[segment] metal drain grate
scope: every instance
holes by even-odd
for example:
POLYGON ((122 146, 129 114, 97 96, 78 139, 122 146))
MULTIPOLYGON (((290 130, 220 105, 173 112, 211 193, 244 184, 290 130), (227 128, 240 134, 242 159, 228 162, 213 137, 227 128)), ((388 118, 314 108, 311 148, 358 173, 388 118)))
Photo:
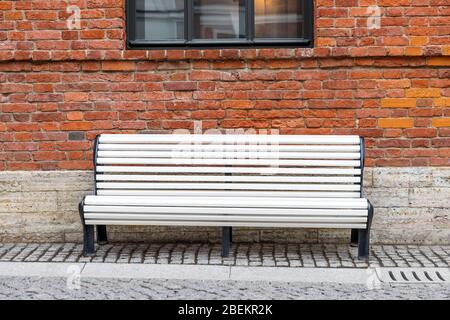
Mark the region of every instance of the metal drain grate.
POLYGON ((438 283, 436 284, 450 283, 450 270, 445 268, 377 268, 377 274, 382 282, 393 283, 438 283))

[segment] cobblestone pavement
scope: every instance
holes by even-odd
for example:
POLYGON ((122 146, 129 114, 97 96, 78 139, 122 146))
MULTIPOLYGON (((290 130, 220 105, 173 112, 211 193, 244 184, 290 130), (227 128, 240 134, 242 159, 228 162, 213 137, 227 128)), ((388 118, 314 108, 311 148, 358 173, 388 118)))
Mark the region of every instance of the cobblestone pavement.
POLYGON ((370 262, 361 261, 356 258, 357 249, 347 245, 273 244, 233 244, 230 256, 226 258, 221 258, 221 246, 208 244, 116 244, 109 244, 96 247, 96 254, 92 257, 83 257, 82 252, 82 245, 73 243, 57 244, 0 244, 0 261, 29 262, 72 262, 168 264, 230 265, 243 266, 262 266, 344 268, 388 267, 450 267, 450 246, 421 246, 409 245, 405 246, 383 245, 374 245, 371 249, 370 262))
POLYGON ((116 299, 162 299, 193 300, 214 299, 218 300, 227 299, 246 299, 265 300, 278 299, 282 300, 299 299, 337 299, 341 300, 350 299, 367 300, 378 299, 433 299, 446 300, 450 299, 450 286, 437 284, 429 285, 411 285, 399 284, 393 285, 385 284, 380 288, 370 290, 366 285, 321 283, 308 284, 302 283, 262 282, 234 281, 208 281, 186 280, 146 280, 81 278, 80 289, 68 289, 67 280, 62 278, 40 278, 0 277, 0 300, 11 299, 116 299))

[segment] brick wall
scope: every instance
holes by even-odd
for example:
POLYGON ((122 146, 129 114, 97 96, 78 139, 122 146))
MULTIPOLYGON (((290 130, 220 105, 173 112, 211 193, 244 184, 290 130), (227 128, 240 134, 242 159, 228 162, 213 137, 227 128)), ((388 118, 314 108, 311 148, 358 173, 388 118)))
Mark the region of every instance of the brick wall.
POLYGON ((203 120, 203 128, 236 128, 279 129, 281 134, 359 134, 367 138, 368 165, 383 166, 442 166, 450 164, 450 107, 449 71, 447 67, 429 66, 431 59, 420 58, 393 58, 365 59, 363 65, 359 59, 330 59, 233 61, 169 62, 140 61, 120 62, 50 62, 35 64, 28 62, 0 64, 2 94, 0 135, 2 142, 1 168, 8 170, 90 169, 91 165, 91 141, 99 132, 193 129, 194 120, 203 120))
POLYGON ((0 140, 0 170, 17 170, 91 169, 91 141, 96 134, 102 132, 165 130, 193 127, 193 120, 203 120, 203 128, 277 128, 283 134, 359 134, 368 138, 368 166, 450 166, 450 2, 442 0, 317 0, 316 7, 315 49, 276 49, 157 51, 125 50, 124 1, 92 0, 66 1, 38 1, 0 1, 0 140), (68 3, 81 7, 81 30, 68 30, 66 21, 69 15, 66 11, 68 3), (381 16, 381 29, 368 29, 369 5, 379 5, 381 16))
MULTIPOLYGON (((450 243, 449 193, 450 149, 450 1, 444 0, 315 0, 315 48, 288 49, 202 50, 179 50, 163 51, 125 50, 124 0, 60 0, 1 1, 0 5, 0 172, 0 241, 71 241, 80 239, 80 225, 76 205, 82 195, 91 192, 92 144, 95 135, 102 132, 157 132, 183 128, 192 129, 196 120, 203 120, 203 128, 277 129, 283 134, 358 134, 367 138, 367 165, 375 168, 367 170, 366 194, 375 203, 376 211, 374 238, 377 243, 450 243), (81 7, 81 30, 68 30, 66 9, 69 4, 81 7), (368 29, 371 5, 379 5, 381 17, 381 29, 368 29)), ((320 242, 347 239, 347 232, 287 230, 251 231, 241 233, 243 241, 266 241, 270 240, 320 242)), ((217 229, 203 229, 175 233, 163 228, 153 228, 154 233, 144 233, 153 240, 218 240, 217 229)), ((145 235, 132 229, 114 228, 114 240, 142 240, 145 235)))
MULTIPOLYGON (((29 60, 42 61, 99 59, 106 60, 135 59, 210 59, 235 57, 238 53, 234 50, 215 51, 200 51, 196 50, 182 51, 125 51, 125 41, 124 0, 35 0, 15 1, 1 0, 0 5, 0 40, 5 42, 0 48, 0 61, 29 60), (78 6, 81 10, 81 30, 67 30, 67 18, 72 15, 66 11, 69 4, 78 6)), ((450 56, 449 26, 450 6, 447 0, 315 0, 315 50, 242 50, 239 57, 246 58, 302 57, 306 56, 329 57, 404 56, 450 56), (375 29, 368 28, 368 19, 374 22, 373 17, 376 13, 368 8, 375 5, 379 7, 381 28, 375 29)))

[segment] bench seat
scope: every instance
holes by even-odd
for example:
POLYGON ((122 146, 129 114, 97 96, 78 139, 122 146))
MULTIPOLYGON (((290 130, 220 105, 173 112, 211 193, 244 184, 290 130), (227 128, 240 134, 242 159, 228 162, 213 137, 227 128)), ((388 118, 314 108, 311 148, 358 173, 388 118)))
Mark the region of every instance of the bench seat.
POLYGON ((148 224, 157 225, 221 226, 270 227, 321 228, 339 228, 362 229, 367 228, 368 203, 366 199, 342 198, 294 198, 228 197, 180 196, 165 197, 161 196, 86 196, 83 207, 85 223, 92 225, 104 224, 113 225, 144 225, 148 224))
POLYGON ((191 135, 99 135, 96 140, 94 154, 94 173, 95 193, 82 199, 79 208, 84 229, 85 255, 94 253, 94 226, 97 226, 97 239, 99 243, 107 242, 106 225, 146 225, 223 227, 223 254, 228 255, 232 227, 352 229, 351 241, 358 244, 358 257, 367 259, 369 251, 369 231, 374 211, 369 201, 362 197, 362 187, 364 163, 364 140, 356 136, 259 136, 227 135, 223 136, 191 135))

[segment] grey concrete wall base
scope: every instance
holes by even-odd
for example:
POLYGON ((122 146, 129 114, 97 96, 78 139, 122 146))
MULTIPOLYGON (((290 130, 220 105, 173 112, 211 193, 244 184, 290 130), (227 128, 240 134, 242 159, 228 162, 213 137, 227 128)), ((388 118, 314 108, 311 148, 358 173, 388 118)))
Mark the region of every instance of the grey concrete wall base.
MULTIPOLYGON (((441 168, 418 167, 414 168, 367 168, 364 180, 364 195, 371 200, 375 207, 372 237, 372 243, 397 244, 450 244, 450 167, 441 168)), ((92 193, 93 177, 90 171, 24 171, 10 172, 0 172, 0 242, 78 242, 82 240, 81 226, 77 209, 77 204, 84 195, 92 193)), ((220 228, 164 227, 128 227, 117 226, 109 228, 109 238, 113 241, 152 242, 220 242, 220 228)), ((328 230, 236 228, 233 233, 235 242, 326 243, 340 243, 348 241, 349 230, 328 230)))

